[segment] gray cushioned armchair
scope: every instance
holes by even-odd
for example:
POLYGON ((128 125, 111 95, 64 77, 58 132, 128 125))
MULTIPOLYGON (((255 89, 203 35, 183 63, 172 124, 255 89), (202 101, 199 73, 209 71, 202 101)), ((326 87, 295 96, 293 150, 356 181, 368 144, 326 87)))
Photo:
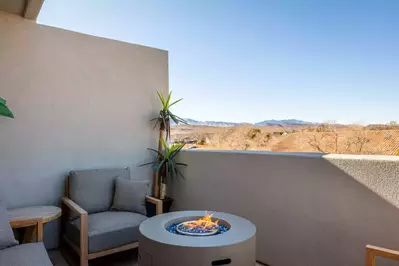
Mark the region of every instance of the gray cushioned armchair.
MULTIPOLYGON (((41 234, 37 230, 37 238, 39 242, 18 245, 18 242, 14 239, 14 235, 10 224, 8 219, 7 210, 4 203, 0 202, 0 266, 52 266, 51 262, 48 255, 43 243, 41 241, 41 234)), ((28 222, 35 225, 33 226, 38 226, 42 221, 41 219, 33 219, 28 222)))
MULTIPOLYGON (((66 196, 62 198, 64 217, 63 230, 64 228, 64 240, 73 250, 80 255, 80 266, 88 266, 88 260, 139 247, 138 246, 139 226, 147 217, 141 213, 137 213, 130 211, 116 211, 112 210, 112 204, 114 199, 115 189, 115 184, 118 179, 130 180, 130 172, 129 168, 116 169, 88 170, 71 172, 66 181, 66 196)), ((157 214, 160 214, 162 210, 162 201, 149 196, 145 192, 141 198, 141 191, 132 191, 132 193, 140 194, 141 202, 137 203, 142 205, 146 201, 156 204, 157 214)))

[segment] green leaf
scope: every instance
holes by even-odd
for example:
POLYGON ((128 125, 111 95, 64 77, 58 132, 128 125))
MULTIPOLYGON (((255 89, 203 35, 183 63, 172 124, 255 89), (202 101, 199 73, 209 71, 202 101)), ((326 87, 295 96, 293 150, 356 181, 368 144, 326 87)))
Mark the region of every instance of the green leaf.
POLYGON ((183 98, 180 99, 174 102, 169 105, 169 108, 175 104, 183 100, 183 98))
MULTIPOLYGON (((173 160, 172 159, 173 169, 173 174, 172 172, 173 177, 177 177, 176 178, 178 177, 177 169, 178 171, 177 167, 177 163, 173 160)), ((173 178, 172 181, 173 183, 173 178)))
POLYGON ((161 160, 163 161, 159 162, 157 168, 156 167, 157 172, 161 172, 160 171, 162 167, 165 162, 165 160, 161 160))
POLYGON ((6 100, 0 97, 0 104, 6 105, 6 100))
POLYGON ((174 115, 177 120, 179 120, 179 122, 186 124, 188 123, 183 119, 175 115, 174 115))
POLYGON ((10 118, 14 118, 14 115, 13 114, 5 104, 1 103, 0 104, 0 116, 8 117, 10 118))
POLYGON ((173 152, 174 153, 170 155, 170 158, 173 159, 174 159, 174 158, 180 151, 185 145, 186 144, 179 144, 179 147, 173 152))
POLYGON ((175 117, 176 116, 171 113, 169 113, 169 115, 176 124, 179 124, 179 122, 177 118, 175 117))
POLYGON ((163 106, 164 108, 165 104, 165 101, 163 95, 159 92, 157 90, 157 93, 159 97, 159 99, 160 99, 163 106))
POLYGON ((156 150, 151 148, 147 148, 147 149, 156 153, 157 153, 158 156, 161 157, 162 160, 164 156, 165 155, 156 150))
POLYGON ((151 165, 157 164, 157 161, 153 162, 150 162, 139 165, 139 167, 146 166, 146 165, 150 165, 153 164, 151 165))
POLYGON ((163 138, 159 139, 161 140, 162 145, 165 150, 165 151, 169 149, 168 145, 167 144, 163 138))
POLYGON ((185 180, 185 178, 183 174, 181 172, 179 168, 176 168, 181 177, 185 180))
POLYGON ((179 148, 179 145, 172 145, 170 148, 170 152, 172 153, 177 149, 179 148))
POLYGON ((168 95, 168 98, 167 98, 165 106, 166 106, 166 109, 169 109, 170 105, 169 107, 170 98, 171 100, 172 91, 170 91, 168 95))

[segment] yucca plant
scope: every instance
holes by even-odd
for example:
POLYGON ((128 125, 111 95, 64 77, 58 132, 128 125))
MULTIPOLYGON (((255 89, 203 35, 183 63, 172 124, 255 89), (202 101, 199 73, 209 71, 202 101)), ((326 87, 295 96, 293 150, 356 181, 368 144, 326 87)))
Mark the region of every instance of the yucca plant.
POLYGON ((172 90, 168 95, 167 99, 159 92, 157 92, 159 98, 162 104, 162 108, 159 113, 158 117, 155 118, 150 121, 156 121, 156 125, 154 126, 160 125, 160 130, 162 131, 166 131, 166 139, 168 140, 170 137, 170 120, 172 120, 177 124, 182 123, 186 124, 186 121, 178 116, 174 114, 170 111, 170 107, 171 107, 182 100, 184 99, 179 99, 173 102, 171 102, 171 100, 172 90))
MULTIPOLYGON (((187 164, 181 163, 176 162, 175 158, 177 154, 181 151, 185 144, 174 144, 170 146, 164 141, 166 140, 161 139, 163 149, 162 153, 154 149, 148 148, 148 150, 155 152, 157 155, 157 160, 140 165, 140 166, 153 165, 155 169, 162 177, 172 181, 180 175, 184 180, 184 177, 180 170, 178 166, 187 166, 187 164)), ((159 180, 162 181, 167 181, 165 180, 159 180)))
POLYGON ((14 118, 14 116, 10 109, 7 107, 7 103, 6 100, 0 97, 0 116, 8 117, 10 118, 14 118))
POLYGON ((170 146, 166 143, 164 139, 161 139, 163 149, 161 152, 154 149, 149 148, 147 149, 154 152, 157 154, 157 158, 155 161, 146 163, 139 166, 153 165, 155 169, 156 176, 158 177, 156 181, 159 182, 160 190, 158 195, 160 199, 165 199, 167 179, 172 181, 180 176, 185 179, 179 168, 181 166, 187 166, 187 164, 176 162, 175 158, 177 154, 181 151, 185 144, 174 144, 170 146))

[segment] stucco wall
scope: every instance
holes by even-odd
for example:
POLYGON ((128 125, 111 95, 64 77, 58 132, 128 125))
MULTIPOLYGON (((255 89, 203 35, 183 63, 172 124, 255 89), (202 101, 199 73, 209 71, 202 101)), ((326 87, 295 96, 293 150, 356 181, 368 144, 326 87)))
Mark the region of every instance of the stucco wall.
MULTIPOLYGON (((65 176, 70 170, 130 166, 133 178, 143 179, 151 177, 149 168, 137 168, 137 165, 147 160, 149 155, 147 147, 157 147, 157 134, 149 120, 157 115, 160 105, 155 91, 159 89, 168 90, 168 55, 166 51, 81 34, 40 25, 6 13, 0 13, 0 96, 6 99, 16 118, 12 119, 0 118, 0 199, 6 202, 10 208, 24 206, 49 204, 58 205, 63 192, 65 176)), ((48 247, 54 247, 58 240, 51 227, 57 225, 48 225, 45 234, 45 241, 48 247)))
MULTIPOLYGON (((294 265, 299 266, 364 266, 364 246, 370 244, 399 249, 399 159, 395 157, 351 156, 330 155, 323 157, 318 154, 301 154, 254 152, 204 151, 186 150, 181 153, 180 160, 188 165, 184 172, 187 180, 175 182, 171 192, 175 199, 175 209, 201 209, 228 212, 246 217, 256 224, 258 230, 257 239, 257 259, 272 266, 294 265)), ((398 265, 385 260, 379 260, 377 265, 398 265)))

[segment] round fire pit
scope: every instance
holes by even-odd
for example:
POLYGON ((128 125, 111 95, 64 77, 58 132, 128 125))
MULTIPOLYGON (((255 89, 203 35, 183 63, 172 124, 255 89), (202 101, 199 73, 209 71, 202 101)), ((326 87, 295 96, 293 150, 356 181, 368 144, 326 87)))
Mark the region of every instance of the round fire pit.
POLYGON ((140 266, 164 266, 168 265, 179 266, 200 266, 209 265, 250 266, 255 265, 256 241, 256 227, 249 221, 241 217, 225 213, 215 212, 209 212, 210 216, 204 211, 182 211, 164 214, 152 217, 143 222, 140 226, 139 255, 140 266))

